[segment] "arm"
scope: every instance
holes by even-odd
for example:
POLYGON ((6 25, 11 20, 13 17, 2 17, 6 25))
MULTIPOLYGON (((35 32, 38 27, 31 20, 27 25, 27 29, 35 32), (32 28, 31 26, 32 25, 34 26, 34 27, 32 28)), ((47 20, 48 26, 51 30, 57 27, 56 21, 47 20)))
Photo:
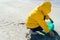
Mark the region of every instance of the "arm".
POLYGON ((48 28, 48 27, 45 21, 43 20, 39 20, 37 21, 44 31, 45 33, 49 33, 50 31, 48 28))
POLYGON ((45 21, 39 17, 37 16, 34 18, 44 31, 45 33, 49 33, 50 31, 48 28, 48 27, 45 21))

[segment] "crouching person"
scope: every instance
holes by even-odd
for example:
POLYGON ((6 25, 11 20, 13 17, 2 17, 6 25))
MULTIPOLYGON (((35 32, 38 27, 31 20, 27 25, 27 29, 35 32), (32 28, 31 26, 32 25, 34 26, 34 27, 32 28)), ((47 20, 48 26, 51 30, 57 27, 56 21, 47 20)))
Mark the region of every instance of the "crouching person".
MULTIPOLYGON (((37 33, 36 31, 39 31, 45 34, 46 35, 50 35, 51 37, 54 36, 54 33, 52 32, 48 29, 48 25, 46 24, 45 19, 51 19, 48 15, 51 11, 51 3, 47 1, 48 2, 45 2, 41 5, 40 5, 33 10, 32 9, 32 13, 31 11, 30 13, 26 20, 26 28, 29 29, 30 29, 30 32, 31 36, 30 34, 31 38, 30 40, 38 40, 36 39, 37 35, 36 37, 37 33), (33 38, 33 36, 34 36, 34 37, 33 38)), ((52 22, 53 22, 53 21, 52 20, 52 22)))

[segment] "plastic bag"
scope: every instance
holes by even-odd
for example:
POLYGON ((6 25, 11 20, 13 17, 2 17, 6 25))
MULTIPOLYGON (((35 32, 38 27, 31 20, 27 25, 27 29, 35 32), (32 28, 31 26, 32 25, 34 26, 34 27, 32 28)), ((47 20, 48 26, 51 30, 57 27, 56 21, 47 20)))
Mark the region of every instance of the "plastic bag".
POLYGON ((49 20, 45 20, 48 26, 48 28, 50 31, 54 30, 54 23, 53 23, 49 20))

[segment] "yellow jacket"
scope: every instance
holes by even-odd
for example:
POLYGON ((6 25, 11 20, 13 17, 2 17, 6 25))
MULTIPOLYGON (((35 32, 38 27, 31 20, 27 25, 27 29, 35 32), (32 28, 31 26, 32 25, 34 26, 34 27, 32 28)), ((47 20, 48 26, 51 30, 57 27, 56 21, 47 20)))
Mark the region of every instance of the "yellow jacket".
POLYGON ((47 15, 46 18, 49 18, 48 14, 51 10, 51 3, 49 2, 44 2, 43 4, 37 7, 31 12, 27 18, 26 23, 26 27, 32 29, 39 27, 37 26, 41 26, 41 27, 44 31, 44 32, 48 33, 49 31, 48 27, 44 19, 44 15, 47 15))

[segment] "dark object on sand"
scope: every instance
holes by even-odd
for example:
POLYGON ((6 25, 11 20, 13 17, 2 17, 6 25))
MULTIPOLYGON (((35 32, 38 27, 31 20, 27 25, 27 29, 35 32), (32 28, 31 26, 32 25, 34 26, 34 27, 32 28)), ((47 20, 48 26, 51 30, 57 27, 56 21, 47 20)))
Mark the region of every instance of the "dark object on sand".
POLYGON ((52 31, 55 33, 54 36, 55 37, 51 37, 44 35, 41 34, 31 35, 31 39, 29 40, 60 40, 60 37, 56 31, 52 31))

